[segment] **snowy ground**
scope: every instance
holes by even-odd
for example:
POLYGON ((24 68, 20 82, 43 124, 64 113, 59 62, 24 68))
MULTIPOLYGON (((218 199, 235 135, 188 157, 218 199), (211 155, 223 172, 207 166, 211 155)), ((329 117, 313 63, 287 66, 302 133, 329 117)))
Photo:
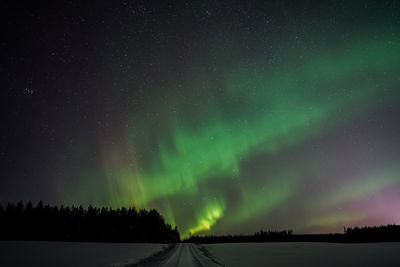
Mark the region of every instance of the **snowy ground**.
MULTIPOLYGON (((238 243, 234 244, 211 244, 203 245, 212 255, 216 261, 229 267, 242 266, 339 266, 400 266, 400 243, 339 244, 331 243, 238 243)), ((163 249, 167 245, 159 244, 131 244, 109 243, 86 243, 11 241, 0 241, 0 267, 35 266, 45 267, 52 266, 60 267, 69 266, 79 267, 102 266, 123 266, 127 264, 135 263, 163 249)), ((161 266, 216 266, 216 262, 212 261, 203 254, 199 247, 193 244, 178 244, 175 248, 151 262, 150 265, 161 266)))
POLYGON ((146 258, 160 250, 167 245, 161 244, 132 244, 110 243, 95 243, 73 242, 46 242, 24 241, 0 241, 0 266, 5 267, 20 267, 24 266, 57 267, 72 266, 76 267, 107 266, 122 266, 129 263, 135 263, 141 259, 146 258))
POLYGON ((355 266, 400 266, 400 243, 378 243, 354 244, 317 243, 238 243, 234 244, 215 244, 203 245, 214 257, 218 261, 229 267, 242 266, 268 266, 272 267, 277 266, 355 266))

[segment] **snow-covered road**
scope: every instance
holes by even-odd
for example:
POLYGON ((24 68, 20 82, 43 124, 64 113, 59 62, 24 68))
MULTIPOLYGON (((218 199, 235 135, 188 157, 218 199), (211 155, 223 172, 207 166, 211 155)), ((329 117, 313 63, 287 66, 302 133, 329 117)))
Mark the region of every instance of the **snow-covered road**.
POLYGON ((216 266, 220 266, 207 257, 200 251, 199 247, 194 244, 188 243, 179 243, 164 262, 160 264, 160 266, 169 267, 178 267, 183 266, 187 267, 216 266))

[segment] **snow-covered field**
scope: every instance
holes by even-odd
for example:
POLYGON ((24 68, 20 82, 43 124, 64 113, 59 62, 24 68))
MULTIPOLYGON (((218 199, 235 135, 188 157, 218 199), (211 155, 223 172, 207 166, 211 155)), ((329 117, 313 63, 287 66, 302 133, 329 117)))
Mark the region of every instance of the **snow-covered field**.
POLYGON ((229 267, 242 266, 268 266, 272 267, 277 266, 344 266, 400 266, 400 243, 378 243, 354 244, 317 243, 238 243, 234 244, 215 244, 203 245, 214 257, 218 261, 229 267))
POLYGON ((21 267, 25 266, 56 267, 72 266, 76 267, 107 266, 122 266, 129 263, 134 263, 155 253, 168 245, 160 244, 134 244, 112 243, 96 243, 74 242, 46 242, 24 241, 0 241, 0 266, 5 267, 21 267))
MULTIPOLYGON (((331 243, 238 243, 234 244, 209 244, 203 245, 213 256, 215 260, 229 267, 242 266, 343 266, 400 266, 400 243, 339 244, 331 243)), ((104 266, 123 266, 127 264, 134 263, 163 249, 167 245, 161 244, 132 244, 110 243, 48 242, 14 241, 0 241, 0 267, 35 266, 45 267, 52 266, 58 267, 71 266, 77 267, 104 266)), ((180 244, 164 258, 154 264, 162 266, 182 266, 197 265, 204 257, 195 245, 189 244, 180 244)), ((203 262, 205 266, 210 266, 215 264, 205 258, 203 262)))

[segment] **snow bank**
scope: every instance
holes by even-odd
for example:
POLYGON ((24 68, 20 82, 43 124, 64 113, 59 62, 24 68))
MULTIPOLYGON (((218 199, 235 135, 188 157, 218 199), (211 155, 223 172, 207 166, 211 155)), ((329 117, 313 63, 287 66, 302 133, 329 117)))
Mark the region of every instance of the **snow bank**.
POLYGON ((0 241, 0 266, 9 267, 25 266, 56 267, 72 266, 76 267, 105 266, 122 266, 129 263, 134 263, 143 258, 146 258, 156 252, 162 250, 165 244, 140 244, 136 243, 132 244, 118 243, 96 243, 74 242, 60 242, 14 241, 0 241))
POLYGON ((400 243, 377 243, 355 244, 317 243, 236 243, 234 244, 212 244, 204 245, 207 249, 215 258, 215 259, 229 267, 242 266, 278 266, 282 267, 291 266, 364 266, 400 266, 400 243))

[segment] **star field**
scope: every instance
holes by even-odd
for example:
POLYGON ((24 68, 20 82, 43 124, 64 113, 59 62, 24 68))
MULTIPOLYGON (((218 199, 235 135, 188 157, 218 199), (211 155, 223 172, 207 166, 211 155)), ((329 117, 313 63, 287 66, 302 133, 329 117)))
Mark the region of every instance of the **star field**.
POLYGON ((344 226, 400 223, 400 123, 400 17, 398 1, 303 1, 103 1, 92 4, 73 1, 42 2, 18 4, 6 1, 2 3, 4 32, 1 43, 2 57, 2 120, 0 156, 3 173, 0 180, 0 201, 39 201, 65 205, 130 206, 158 209, 170 224, 177 225, 183 237, 196 233, 251 233, 260 229, 292 229, 296 232, 341 232, 344 226))

